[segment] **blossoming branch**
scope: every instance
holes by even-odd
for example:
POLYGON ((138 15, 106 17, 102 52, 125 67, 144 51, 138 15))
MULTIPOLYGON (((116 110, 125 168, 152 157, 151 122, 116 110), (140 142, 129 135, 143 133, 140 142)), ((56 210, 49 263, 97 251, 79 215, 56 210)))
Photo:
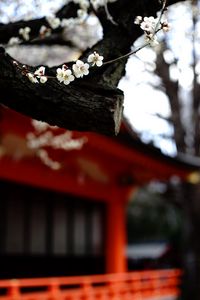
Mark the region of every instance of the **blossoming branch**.
POLYGON ((34 73, 30 72, 24 64, 22 67, 22 69, 16 61, 13 61, 13 63, 20 71, 23 75, 27 76, 29 80, 33 83, 39 83, 39 82, 43 84, 47 82, 48 78, 57 78, 57 79, 60 83, 64 83, 66 86, 76 79, 74 78, 81 78, 89 74, 89 68, 94 66, 101 67, 103 64, 103 56, 99 55, 97 52, 93 52, 93 53, 89 55, 87 59, 87 63, 82 62, 84 61, 78 60, 72 65, 72 69, 68 68, 67 64, 63 64, 61 68, 57 68, 56 72, 56 76, 47 76, 45 73, 45 68, 44 66, 40 66, 34 73))
MULTIPOLYGON (((118 1, 116 0, 90 0, 92 1, 86 0, 71 0, 71 2, 73 2, 78 5, 79 5, 79 9, 77 11, 77 17, 73 18, 72 17, 67 19, 65 18, 60 19, 54 14, 48 15, 46 18, 47 26, 43 25, 40 28, 38 33, 38 37, 41 38, 47 37, 52 34, 52 30, 55 30, 59 28, 71 28, 77 25, 81 24, 86 20, 89 15, 89 14, 88 10, 91 4, 93 8, 96 12, 100 7, 104 6, 106 11, 107 17, 111 20, 113 19, 112 18, 108 12, 107 7, 107 3, 110 3, 118 1)), ((10 46, 12 46, 26 42, 31 40, 31 28, 27 26, 28 27, 21 28, 19 29, 18 36, 11 37, 7 44, 10 46)))
MULTIPOLYGON (((71 69, 65 64, 62 65, 62 67, 57 69, 55 76, 47 76, 45 73, 45 67, 43 66, 40 67, 33 73, 28 70, 26 66, 22 66, 22 74, 27 76, 29 80, 33 83, 46 83, 49 78, 57 78, 58 81, 67 85, 71 82, 75 80, 75 78, 81 78, 89 74, 89 68, 95 66, 100 67, 105 64, 112 63, 136 53, 140 50, 148 45, 153 46, 158 44, 156 33, 161 30, 165 32, 169 31, 170 27, 165 17, 163 21, 163 16, 166 9, 166 4, 167 0, 163 0, 163 5, 162 9, 158 18, 154 18, 153 16, 147 17, 137 16, 134 21, 135 25, 140 25, 140 27, 144 32, 146 41, 143 45, 136 49, 128 53, 116 58, 109 61, 103 63, 104 57, 95 51, 87 57, 87 62, 83 62, 82 60, 78 60, 73 64, 71 69)), ((74 3, 79 4, 80 8, 77 12, 79 22, 84 19, 88 12, 88 9, 91 3, 95 10, 109 2, 114 2, 118 0, 72 0, 74 3)), ((46 36, 51 34, 51 29, 55 29, 60 26, 64 27, 77 22, 77 18, 64 19, 60 20, 60 19, 54 16, 50 16, 46 18, 46 19, 51 28, 47 28, 45 25, 41 26, 40 31, 40 36, 46 36)), ((29 40, 29 37, 31 30, 28 26, 24 28, 20 28, 19 33, 25 41, 29 40)), ((11 42, 17 42, 19 41, 18 37, 13 37, 11 42)), ((13 63, 20 69, 18 63, 14 61, 13 63)))

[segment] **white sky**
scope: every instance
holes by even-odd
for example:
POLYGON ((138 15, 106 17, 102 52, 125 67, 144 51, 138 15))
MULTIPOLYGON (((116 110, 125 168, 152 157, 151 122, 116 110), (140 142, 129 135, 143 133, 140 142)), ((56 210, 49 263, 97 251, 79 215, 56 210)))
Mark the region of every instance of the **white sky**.
POLYGON ((152 68, 154 67, 155 53, 150 49, 146 48, 137 53, 137 57, 130 57, 126 69, 126 76, 120 81, 119 88, 123 90, 125 94, 125 108, 124 113, 136 131, 140 132, 144 142, 150 142, 153 140, 156 146, 161 147, 166 154, 173 154, 175 151, 174 143, 169 140, 163 139, 161 135, 171 136, 173 131, 172 127, 169 126, 168 122, 155 116, 156 113, 167 119, 170 115, 170 109, 168 100, 164 93, 153 88, 151 84, 154 85, 159 82, 159 78, 146 71, 146 67, 152 68), (149 66, 146 66, 148 62, 149 66))

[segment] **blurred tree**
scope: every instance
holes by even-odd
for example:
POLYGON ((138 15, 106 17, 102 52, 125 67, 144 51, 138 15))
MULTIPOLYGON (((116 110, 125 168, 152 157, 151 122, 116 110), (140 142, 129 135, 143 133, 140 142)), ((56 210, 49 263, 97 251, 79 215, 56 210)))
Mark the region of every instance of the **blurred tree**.
POLYGON ((180 209, 170 202, 170 199, 165 195, 165 191, 167 188, 167 184, 162 184, 162 191, 158 190, 162 183, 154 183, 146 186, 146 187, 139 189, 135 196, 133 201, 129 204, 127 211, 127 219, 128 241, 129 244, 136 242, 146 241, 161 240, 165 240, 170 241, 174 236, 178 237, 180 243, 181 237, 182 216, 180 209))
MULTIPOLYGON (((199 43, 200 33, 199 29, 200 21, 200 13, 198 0, 193 0, 187 3, 188 24, 184 39, 177 41, 179 48, 179 54, 175 48, 171 43, 170 39, 164 39, 161 45, 157 50, 155 73, 160 78, 160 82, 155 88, 159 88, 167 95, 171 111, 171 115, 167 120, 173 128, 173 139, 175 143, 178 155, 187 154, 191 157, 199 157, 200 153, 200 58, 199 43)), ((183 253, 185 273, 183 287, 183 299, 200 299, 200 242, 199 238, 200 234, 200 193, 199 174, 193 174, 189 179, 189 183, 182 183, 182 186, 177 185, 179 196, 178 202, 184 213, 183 219, 184 221, 184 251, 183 253)), ((161 114, 156 116, 162 118, 161 114)))
POLYGON ((152 253, 149 253, 149 257, 134 260, 134 255, 128 259, 130 270, 135 269, 142 268, 142 269, 147 267, 146 263, 148 262, 148 268, 161 268, 166 267, 177 268, 181 268, 181 247, 183 231, 183 220, 182 211, 179 205, 174 205, 173 198, 176 197, 174 188, 173 190, 167 183, 153 182, 152 183, 138 190, 138 191, 134 197, 134 201, 130 202, 127 211, 127 222, 128 244, 131 249, 131 245, 143 244, 158 247, 165 244, 167 250, 160 257, 152 258, 152 253))

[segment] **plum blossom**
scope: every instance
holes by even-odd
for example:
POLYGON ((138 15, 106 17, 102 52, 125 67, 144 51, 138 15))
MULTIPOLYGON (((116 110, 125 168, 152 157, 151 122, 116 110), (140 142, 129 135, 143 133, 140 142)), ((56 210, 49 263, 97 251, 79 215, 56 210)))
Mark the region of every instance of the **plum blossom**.
POLYGON ((21 35, 25 41, 28 41, 30 38, 30 34, 31 28, 30 27, 26 27, 24 28, 20 28, 19 31, 19 35, 21 35))
POLYGON ((47 77, 43 75, 45 75, 45 68, 46 67, 42 66, 34 72, 34 74, 38 79, 39 77, 40 83, 45 83, 47 81, 47 77))
POLYGON ((49 15, 51 16, 47 16, 46 19, 46 20, 52 29, 55 29, 59 27, 61 23, 60 19, 58 18, 54 15, 49 15))
POLYGON ((87 61, 93 65, 91 66, 95 66, 95 65, 99 67, 101 67, 103 65, 103 61, 104 57, 99 55, 96 51, 95 52, 89 55, 87 61))
POLYGON ((42 25, 39 32, 41 38, 47 37, 51 35, 51 29, 46 27, 45 25, 42 25))
POLYGON ((34 75, 35 74, 29 73, 26 74, 26 75, 31 82, 34 83, 39 83, 37 79, 34 75))
POLYGON ((71 70, 66 68, 66 65, 63 65, 61 70, 61 68, 58 68, 57 70, 57 74, 56 76, 59 82, 63 82, 66 85, 70 84, 70 82, 71 82, 76 78, 72 75, 72 71, 71 70))
POLYGON ((161 19, 160 24, 158 24, 158 18, 155 18, 151 16, 150 17, 146 17, 142 18, 141 16, 136 16, 134 23, 138 25, 140 25, 141 29, 148 35, 155 34, 155 32, 157 29, 161 29, 165 32, 168 32, 170 29, 170 25, 166 19, 163 20, 163 17, 162 20, 161 19))
POLYGON ((70 19, 63 18, 61 22, 61 27, 65 27, 72 28, 76 25, 76 19, 74 18, 68 18, 70 19))
POLYGON ((141 29, 150 34, 153 33, 154 33, 158 20, 151 16, 149 17, 144 17, 144 18, 140 25, 141 29))
POLYGON ((161 25, 162 29, 164 32, 168 32, 170 29, 170 24, 166 21, 164 22, 162 22, 161 25))
POLYGON ((145 35, 145 39, 149 45, 154 46, 158 44, 158 41, 156 35, 157 31, 158 31, 161 29, 165 32, 169 31, 170 27, 169 22, 168 24, 167 20, 161 20, 163 16, 157 17, 159 18, 154 18, 153 16, 147 17, 142 18, 141 16, 137 16, 135 19, 134 23, 141 26, 139 27, 144 31, 145 35))
POLYGON ((61 84, 64 80, 64 69, 63 68, 61 69, 62 68, 57 68, 57 73, 56 77, 61 84))
POLYGON ((11 37, 8 42, 8 45, 11 46, 20 44, 21 40, 17 37, 11 37))
POLYGON ((80 22, 85 20, 87 16, 88 16, 87 11, 83 10, 84 9, 81 9, 77 10, 77 15, 80 22))
POLYGON ((137 25, 140 25, 142 21, 142 17, 140 16, 136 16, 134 23, 137 25))
POLYGON ((74 63, 72 67, 75 77, 79 78, 89 74, 89 64, 82 62, 84 61, 78 60, 77 60, 75 64, 74 63))

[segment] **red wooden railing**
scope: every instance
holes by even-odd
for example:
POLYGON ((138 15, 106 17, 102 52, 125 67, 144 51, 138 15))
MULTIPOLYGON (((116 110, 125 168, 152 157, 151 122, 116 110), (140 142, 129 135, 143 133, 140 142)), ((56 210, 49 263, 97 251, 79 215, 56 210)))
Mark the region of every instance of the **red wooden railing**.
POLYGON ((49 278, 9 280, 0 280, 0 300, 98 300, 140 300, 147 299, 152 300, 163 299, 177 299, 180 292, 179 288, 181 271, 177 270, 158 270, 154 271, 143 271, 120 274, 98 275, 92 276, 70 277, 49 278))

